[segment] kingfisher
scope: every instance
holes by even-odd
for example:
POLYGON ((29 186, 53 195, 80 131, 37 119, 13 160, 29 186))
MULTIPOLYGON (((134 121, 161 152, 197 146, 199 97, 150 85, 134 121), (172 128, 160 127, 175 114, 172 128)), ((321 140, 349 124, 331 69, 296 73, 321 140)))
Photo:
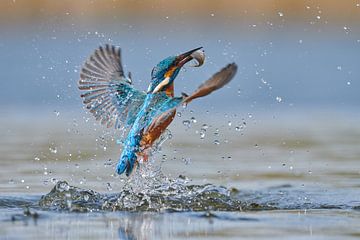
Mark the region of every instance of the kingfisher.
POLYGON ((107 44, 96 49, 85 62, 81 70, 78 87, 82 92, 83 103, 97 121, 109 128, 112 127, 125 129, 127 135, 123 142, 123 149, 116 168, 116 173, 129 176, 140 161, 147 162, 153 145, 165 131, 176 115, 176 107, 186 105, 194 99, 205 96, 229 83, 237 72, 237 66, 234 62, 227 65, 202 84, 190 95, 183 93, 178 97, 174 97, 174 81, 185 64, 189 62, 195 62, 194 67, 202 66, 206 58, 202 46, 175 56, 168 57, 161 61, 152 69, 150 83, 146 92, 133 88, 131 73, 126 76, 122 65, 121 51, 120 47, 107 44))

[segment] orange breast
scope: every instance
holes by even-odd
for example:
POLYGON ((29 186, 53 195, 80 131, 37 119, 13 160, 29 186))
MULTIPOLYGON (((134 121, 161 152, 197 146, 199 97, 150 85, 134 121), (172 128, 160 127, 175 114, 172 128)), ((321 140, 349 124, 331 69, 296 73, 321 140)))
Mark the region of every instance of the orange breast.
POLYGON ((143 135, 140 145, 143 150, 150 148, 152 145, 160 136, 174 119, 176 113, 175 109, 170 112, 167 112, 162 114, 154 120, 146 130, 146 131, 143 135))
MULTIPOLYGON (((162 114, 152 121, 152 122, 147 128, 144 133, 143 132, 141 143, 140 141, 140 146, 141 152, 138 153, 138 156, 142 157, 146 162, 148 158, 147 151, 166 129, 174 119, 176 113, 176 109, 175 109, 170 112, 166 112, 162 114)), ((172 97, 174 97, 174 84, 172 83, 165 89, 164 90, 167 96, 172 97)))
POLYGON ((169 85, 165 90, 166 95, 170 97, 174 97, 174 84, 173 83, 169 85))

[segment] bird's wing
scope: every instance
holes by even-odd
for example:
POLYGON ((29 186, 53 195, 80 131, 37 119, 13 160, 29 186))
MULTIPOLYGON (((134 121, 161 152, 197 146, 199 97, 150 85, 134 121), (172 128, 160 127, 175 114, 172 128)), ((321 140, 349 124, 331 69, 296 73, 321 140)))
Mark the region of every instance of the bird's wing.
POLYGON ((132 125, 141 106, 145 99, 146 93, 133 88, 130 79, 125 77, 121 61, 121 51, 119 47, 106 45, 98 48, 94 52, 86 61, 81 70, 79 84, 79 89, 84 91, 81 96, 86 107, 94 116, 102 124, 108 127, 115 126, 116 128, 125 127, 132 125))
POLYGON ((156 109, 154 108, 151 119, 151 122, 148 123, 148 128, 146 129, 144 134, 148 134, 151 135, 151 131, 155 130, 165 121, 173 115, 173 113, 177 107, 183 104, 187 104, 194 99, 205 96, 211 93, 216 90, 221 88, 231 81, 235 75, 237 70, 237 66, 235 63, 231 63, 216 73, 209 79, 200 85, 190 96, 186 96, 173 98, 165 98, 161 101, 161 105, 158 105, 156 109))
POLYGON ((214 74, 211 78, 206 81, 199 86, 198 89, 189 96, 184 98, 183 102, 184 104, 188 104, 190 102, 194 99, 208 95, 214 91, 221 88, 231 81, 232 79, 235 75, 237 71, 237 65, 234 63, 230 63, 232 64, 229 64, 218 72, 214 74))

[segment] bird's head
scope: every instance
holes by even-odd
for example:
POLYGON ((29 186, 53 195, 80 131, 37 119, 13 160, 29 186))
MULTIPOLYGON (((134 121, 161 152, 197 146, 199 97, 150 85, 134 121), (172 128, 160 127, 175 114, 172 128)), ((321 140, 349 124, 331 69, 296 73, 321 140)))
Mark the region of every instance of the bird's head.
POLYGON ((180 70, 185 64, 193 59, 197 61, 197 64, 193 66, 197 67, 201 66, 204 62, 205 56, 202 50, 199 50, 203 47, 197 48, 184 53, 177 56, 172 56, 168 57, 157 64, 153 69, 151 73, 151 82, 148 88, 147 93, 152 93, 152 94, 163 91, 167 89, 167 87, 171 85, 178 74, 180 70))

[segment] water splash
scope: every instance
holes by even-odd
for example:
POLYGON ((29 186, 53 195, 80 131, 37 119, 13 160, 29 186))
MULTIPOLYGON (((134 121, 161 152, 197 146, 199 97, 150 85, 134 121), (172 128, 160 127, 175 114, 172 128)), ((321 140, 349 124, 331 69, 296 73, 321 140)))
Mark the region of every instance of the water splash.
POLYGON ((192 185, 186 177, 180 176, 176 179, 171 179, 161 175, 152 176, 151 174, 145 175, 140 174, 127 182, 120 193, 110 194, 101 194, 91 190, 87 190, 72 186, 63 181, 59 181, 49 193, 41 197, 38 206, 43 210, 62 211, 81 212, 104 211, 129 211, 152 212, 169 212, 198 211, 204 212, 213 211, 225 211, 230 212, 267 210, 320 209, 360 209, 358 202, 347 204, 342 201, 342 196, 339 195, 338 199, 319 196, 318 190, 305 192, 299 189, 295 189, 291 186, 282 186, 269 188, 262 191, 240 191, 234 188, 227 188, 210 184, 200 185, 192 185))
POLYGON ((251 208, 255 206, 243 203, 234 196, 237 191, 223 187, 218 187, 211 184, 199 185, 187 185, 187 179, 183 177, 176 179, 162 178, 164 179, 154 178, 150 176, 144 176, 140 176, 128 183, 120 193, 116 194, 100 194, 91 190, 85 190, 77 187, 71 186, 65 181, 58 182, 51 192, 43 196, 40 200, 39 204, 43 209, 54 210, 62 210, 79 212, 90 211, 98 211, 102 210, 109 211, 151 211, 155 212, 174 211, 207 211, 211 210, 218 211, 239 211, 251 208))

